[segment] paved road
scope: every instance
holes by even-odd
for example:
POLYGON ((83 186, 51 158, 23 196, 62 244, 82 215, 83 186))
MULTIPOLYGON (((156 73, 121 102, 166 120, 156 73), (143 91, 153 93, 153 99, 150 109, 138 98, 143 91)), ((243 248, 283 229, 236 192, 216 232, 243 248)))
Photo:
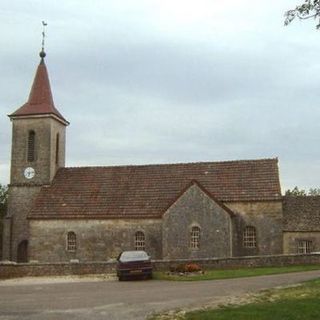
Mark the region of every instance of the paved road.
POLYGON ((0 281, 0 320, 14 320, 18 319, 33 320, 53 320, 66 319, 71 320, 75 319, 80 320, 86 319, 95 320, 105 319, 110 320, 132 320, 145 319, 149 314, 177 308, 194 307, 210 303, 223 303, 231 297, 238 298, 250 293, 277 286, 288 285, 315 278, 320 277, 320 270, 301 273, 293 273, 289 274, 213 281, 189 282, 145 281, 137 281, 119 282, 115 280, 103 281, 88 281, 56 283, 47 283, 36 278, 34 284, 23 280, 15 281, 0 281))

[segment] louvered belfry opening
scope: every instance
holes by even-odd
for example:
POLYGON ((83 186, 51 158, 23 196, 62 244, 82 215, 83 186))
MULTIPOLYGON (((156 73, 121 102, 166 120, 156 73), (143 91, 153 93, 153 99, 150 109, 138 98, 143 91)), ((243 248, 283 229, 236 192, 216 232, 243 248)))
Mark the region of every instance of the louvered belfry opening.
POLYGON ((56 156, 55 161, 57 166, 59 163, 59 133, 57 133, 56 138, 56 156))
POLYGON ((27 158, 28 162, 32 162, 35 161, 35 133, 32 129, 32 131, 29 131, 28 140, 28 145, 27 158))

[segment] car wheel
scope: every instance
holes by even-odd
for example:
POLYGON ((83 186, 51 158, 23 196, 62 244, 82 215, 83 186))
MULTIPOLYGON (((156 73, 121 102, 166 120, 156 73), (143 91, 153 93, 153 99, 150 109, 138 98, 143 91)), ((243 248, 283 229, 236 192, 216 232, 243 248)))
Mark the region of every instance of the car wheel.
POLYGON ((144 279, 149 280, 153 279, 152 278, 152 274, 147 274, 149 275, 145 275, 144 279))

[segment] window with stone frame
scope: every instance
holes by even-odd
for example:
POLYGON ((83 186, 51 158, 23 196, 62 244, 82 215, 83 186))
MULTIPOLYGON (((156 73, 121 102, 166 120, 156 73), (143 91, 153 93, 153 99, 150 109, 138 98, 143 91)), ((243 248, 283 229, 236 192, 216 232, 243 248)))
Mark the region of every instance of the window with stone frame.
POLYGON ((299 240, 298 243, 298 250, 297 250, 299 254, 306 254, 311 253, 312 249, 312 241, 310 240, 299 240))
POLYGON ((32 130, 30 130, 28 135, 27 150, 27 158, 28 162, 32 162, 35 161, 35 132, 32 130))
POLYGON ((66 250, 69 252, 75 252, 77 248, 77 244, 76 235, 75 233, 71 231, 72 232, 68 232, 67 237, 66 250))
POLYGON ((256 228, 252 226, 246 226, 243 233, 243 246, 246 248, 256 248, 257 244, 257 241, 256 228))
POLYGON ((190 248, 194 250, 196 250, 200 249, 200 234, 201 230, 200 227, 196 226, 194 226, 191 228, 190 241, 190 248))
POLYGON ((135 250, 143 250, 144 252, 145 248, 145 234, 141 231, 139 231, 135 233, 135 250))

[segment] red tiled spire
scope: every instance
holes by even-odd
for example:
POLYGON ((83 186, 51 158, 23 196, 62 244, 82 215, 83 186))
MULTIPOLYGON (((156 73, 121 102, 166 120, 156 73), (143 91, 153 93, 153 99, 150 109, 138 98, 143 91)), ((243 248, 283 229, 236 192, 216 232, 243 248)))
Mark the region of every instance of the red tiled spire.
POLYGON ((29 116, 42 115, 53 115, 59 118, 64 124, 68 125, 69 123, 61 114, 55 107, 52 95, 47 69, 44 60, 44 56, 40 54, 41 60, 36 72, 34 80, 29 97, 28 101, 23 106, 18 109, 13 113, 8 116, 10 117, 29 116))

